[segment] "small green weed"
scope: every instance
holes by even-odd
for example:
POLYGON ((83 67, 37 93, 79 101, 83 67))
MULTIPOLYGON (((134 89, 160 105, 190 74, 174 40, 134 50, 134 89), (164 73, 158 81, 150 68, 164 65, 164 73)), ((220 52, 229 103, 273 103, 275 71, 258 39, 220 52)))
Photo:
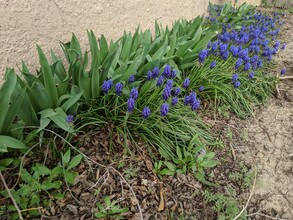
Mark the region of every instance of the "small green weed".
POLYGON ((106 219, 104 218, 111 219, 123 219, 123 216, 120 214, 126 213, 128 210, 128 208, 123 208, 118 204, 118 201, 111 201, 110 197, 109 196, 105 196, 107 197, 104 197, 104 204, 100 203, 97 203, 96 205, 98 210, 95 214, 95 217, 99 219, 106 219))

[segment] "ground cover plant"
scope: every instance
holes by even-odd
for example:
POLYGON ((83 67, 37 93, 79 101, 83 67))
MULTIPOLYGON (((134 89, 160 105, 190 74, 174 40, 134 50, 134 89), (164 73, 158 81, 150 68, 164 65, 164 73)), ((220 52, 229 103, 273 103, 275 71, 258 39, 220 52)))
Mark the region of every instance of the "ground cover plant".
MULTIPOLYGON (((135 151, 142 152, 146 151, 158 179, 190 173, 202 184, 212 187, 217 185, 206 172, 220 163, 215 158, 215 150, 223 148, 223 142, 204 120, 205 116, 217 115, 219 109, 226 109, 241 118, 245 118, 251 115, 253 107, 266 101, 273 93, 278 77, 264 71, 271 65, 270 60, 281 49, 285 49, 286 45, 276 40, 282 24, 280 15, 276 14, 272 17, 261 14, 252 7, 245 4, 238 8, 233 8, 229 3, 223 6, 210 5, 210 14, 208 18, 198 17, 191 21, 181 20, 175 21, 172 27, 163 27, 156 23, 156 30, 153 36, 149 30, 143 32, 138 28, 133 35, 125 33, 119 40, 107 42, 103 35, 98 40, 92 31, 87 32, 91 50, 83 52, 75 34, 68 43, 61 43, 66 62, 50 51, 52 65, 38 45, 40 68, 36 75, 31 73, 23 61, 20 70, 22 77, 18 76, 13 69, 7 69, 4 82, 0 91, 1 116, 0 121, 0 163, 1 179, 6 186, 0 193, 5 198, 2 207, 8 214, 2 214, 6 218, 16 219, 41 215, 39 206, 47 207, 55 201, 64 199, 66 195, 62 189, 70 192, 70 196, 78 202, 70 190, 74 185, 78 174, 77 170, 83 158, 90 171, 97 163, 91 159, 79 140, 83 133, 104 129, 108 131, 109 149, 120 147, 120 151, 126 151, 131 155, 135 151), (12 176, 10 170, 16 171, 12 176), (9 180, 8 188, 5 179, 9 180), (10 204, 9 197, 14 203, 10 204)), ((104 200, 97 203, 97 210, 95 214, 97 218, 113 217, 122 218, 128 211, 128 207, 123 207, 106 194, 104 200)), ((226 199, 220 195, 211 195, 205 190, 208 203, 226 199)), ((139 169, 128 169, 123 180, 130 179, 139 174, 139 169)), ((233 213, 226 217, 236 216, 239 209, 233 200, 233 213)), ((105 160, 100 166, 105 167, 112 164, 105 160)), ((116 168, 110 168, 115 172, 124 177, 116 168)), ((286 71, 285 67, 279 72, 282 76, 286 71)), ((218 215, 222 218, 223 214, 217 209, 218 215)))

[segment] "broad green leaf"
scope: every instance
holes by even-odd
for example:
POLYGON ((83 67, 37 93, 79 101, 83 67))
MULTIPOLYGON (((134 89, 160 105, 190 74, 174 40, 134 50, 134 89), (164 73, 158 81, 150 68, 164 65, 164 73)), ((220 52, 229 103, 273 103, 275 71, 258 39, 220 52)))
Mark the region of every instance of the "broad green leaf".
POLYGON ((55 168, 51 170, 50 174, 50 178, 54 179, 55 178, 62 174, 63 174, 63 170, 61 166, 59 166, 55 167, 55 168))
POLYGON ((104 201, 105 201, 105 205, 108 207, 112 206, 111 205, 111 201, 109 196, 105 196, 104 201))
POLYGON ((82 159, 82 155, 75 155, 77 156, 73 157, 69 163, 68 168, 66 169, 71 169, 75 167, 80 163, 82 159))
POLYGON ((68 171, 69 170, 65 170, 65 179, 69 184, 73 185, 74 183, 75 178, 76 174, 76 173, 68 171))
POLYGON ((7 113, 3 123, 5 127, 2 130, 2 134, 8 134, 10 130, 12 124, 16 116, 19 111, 21 105, 25 96, 26 88, 23 88, 21 91, 13 101, 9 109, 8 113, 7 113))
POLYGON ((127 34, 129 35, 125 35, 125 41, 123 43, 123 48, 121 52, 120 58, 124 63, 128 58, 131 50, 132 42, 132 38, 131 34, 127 34))
POLYGON ((177 171, 172 171, 166 168, 165 168, 161 171, 160 172, 161 175, 166 175, 173 176, 176 172, 177 171))
POLYGON ((5 76, 5 80, 0 90, 0 117, 0 135, 7 125, 4 124, 5 119, 10 107, 10 100, 14 90, 17 82, 17 78, 15 73, 14 70, 10 70, 9 72, 7 69, 5 76))
POLYGON ((30 73, 25 63, 24 62, 23 60, 22 62, 22 68, 21 72, 22 74, 29 86, 33 86, 31 85, 35 82, 37 82, 41 83, 39 79, 37 77, 30 73))
POLYGON ((71 157, 71 151, 69 148, 63 156, 63 163, 65 167, 69 162, 71 157))
POLYGON ((47 108, 52 108, 53 104, 51 100, 51 99, 48 98, 50 94, 48 92, 45 88, 41 83, 36 82, 34 83, 33 83, 32 87, 27 89, 30 101, 36 113, 40 111, 47 108))
POLYGON ((102 62, 103 62, 109 52, 108 45, 105 37, 103 36, 105 35, 101 35, 100 39, 99 40, 99 44, 100 48, 101 58, 102 62))
POLYGON ((201 165, 202 167, 207 168, 211 168, 216 166, 217 164, 218 166, 218 161, 214 160, 206 160, 202 162, 201 165))

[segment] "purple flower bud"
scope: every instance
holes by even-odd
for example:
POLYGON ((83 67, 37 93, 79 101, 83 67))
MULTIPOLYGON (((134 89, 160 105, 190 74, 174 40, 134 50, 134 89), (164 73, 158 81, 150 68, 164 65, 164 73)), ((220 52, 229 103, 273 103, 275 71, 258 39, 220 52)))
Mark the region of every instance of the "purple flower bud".
POLYGON ((173 97, 172 100, 171 104, 174 105, 176 105, 178 102, 178 98, 177 97, 173 97))
POLYGON ((255 73, 253 72, 252 71, 249 75, 249 78, 252 79, 254 77, 255 73))
POLYGON ((229 51, 225 51, 222 55, 223 60, 227 61, 226 60, 228 59, 229 55, 229 51))
POLYGON ((242 65, 243 61, 240 57, 236 62, 235 67, 235 69, 240 69, 238 68, 242 65))
POLYGON ((179 87, 175 88, 174 92, 174 96, 178 96, 179 95, 181 91, 179 87))
POLYGON ((238 80, 239 78, 238 74, 236 73, 232 75, 232 81, 234 81, 234 82, 238 80))
POLYGON ((240 81, 234 81, 234 88, 238 88, 240 85, 240 81))
POLYGON ((164 101, 168 101, 167 100, 171 95, 171 88, 167 86, 166 86, 163 91, 162 98, 164 101))
POLYGON ((153 74, 152 78, 153 77, 154 78, 158 77, 158 76, 160 72, 159 67, 155 67, 152 72, 153 74))
POLYGON ((168 80, 166 84, 166 87, 168 87, 172 88, 173 86, 173 80, 168 80))
POLYGON ((284 43, 281 48, 283 51, 286 47, 286 44, 284 43))
POLYGON ((161 110, 161 116, 166 116, 169 110, 169 104, 165 103, 164 102, 161 106, 160 112, 161 110))
POLYGON ((171 78, 175 78, 177 73, 175 69, 171 71, 170 79, 171 78))
POLYGON ((129 113, 133 113, 135 105, 135 100, 133 98, 129 98, 127 104, 128 111, 129 113))
POLYGON ((134 75, 131 75, 129 78, 128 82, 129 84, 134 82, 135 78, 134 75))
POLYGON ((172 69, 171 71, 171 66, 167 64, 164 69, 162 75, 167 78, 171 78, 171 73, 172 69))
POLYGON ((130 97, 135 100, 138 98, 138 89, 136 88, 132 88, 130 93, 130 97))
POLYGON ((189 78, 185 78, 182 86, 183 88, 187 89, 190 83, 190 79, 189 78))
POLYGON ((188 105, 190 103, 190 99, 189 95, 186 95, 184 99, 184 105, 188 105))
POLYGON ((287 70, 286 71, 286 67, 285 67, 281 70, 280 74, 283 75, 285 74, 287 70))
POLYGON ((161 86, 164 82, 164 78, 165 80, 164 76, 160 76, 157 81, 157 86, 161 86))
POLYGON ((116 93, 119 97, 122 93, 123 89, 123 84, 119 82, 116 84, 116 93))
POLYGON ((146 119, 149 117, 151 112, 149 107, 144 107, 144 108, 142 112, 143 118, 146 119))
POLYGON ((190 92, 189 96, 189 100, 190 104, 196 101, 196 93, 194 92, 190 92))
POLYGON ((112 80, 105 80, 102 86, 102 92, 103 90, 104 94, 107 94, 110 90, 112 88, 113 84, 112 80))
POLYGON ((200 86, 199 88, 199 92, 202 92, 204 90, 204 86, 200 86))
POLYGON ((191 105, 192 110, 194 111, 198 110, 198 109, 200 106, 200 101, 201 100, 198 99, 194 100, 194 101, 191 105))
POLYGON ((244 71, 248 71, 251 67, 251 64, 250 63, 246 63, 244 66, 244 71))
POLYGON ((206 50, 202 50, 199 54, 199 62, 202 63, 203 63, 205 59, 206 59, 208 55, 208 51, 206 50))
POLYGON ((152 79, 153 75, 154 74, 150 71, 148 71, 147 76, 147 80, 151 81, 150 80, 152 79))
POLYGON ((74 120, 74 116, 69 114, 70 115, 67 115, 66 119, 65 119, 68 124, 72 123, 74 120))
POLYGON ((216 61, 213 61, 210 65, 210 69, 213 69, 216 65, 216 61))

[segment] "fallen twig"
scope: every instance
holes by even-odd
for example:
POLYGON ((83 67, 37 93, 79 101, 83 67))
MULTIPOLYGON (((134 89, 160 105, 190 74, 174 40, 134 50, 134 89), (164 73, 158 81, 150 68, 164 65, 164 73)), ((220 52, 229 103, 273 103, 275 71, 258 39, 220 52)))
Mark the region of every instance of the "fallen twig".
POLYGON ((293 79, 293 76, 282 76, 284 77, 280 77, 280 79, 293 79))
POLYGON ((272 216, 267 215, 257 212, 255 213, 251 213, 253 214, 245 215, 248 217, 256 215, 262 216, 270 219, 279 220, 288 220, 286 219, 274 217, 270 217, 272 216))
POLYGON ((23 218, 20 210, 17 204, 10 191, 9 187, 8 187, 4 178, 1 171, 0 172, 0 177, 6 190, 14 205, 18 214, 20 219, 23 220, 23 218))

